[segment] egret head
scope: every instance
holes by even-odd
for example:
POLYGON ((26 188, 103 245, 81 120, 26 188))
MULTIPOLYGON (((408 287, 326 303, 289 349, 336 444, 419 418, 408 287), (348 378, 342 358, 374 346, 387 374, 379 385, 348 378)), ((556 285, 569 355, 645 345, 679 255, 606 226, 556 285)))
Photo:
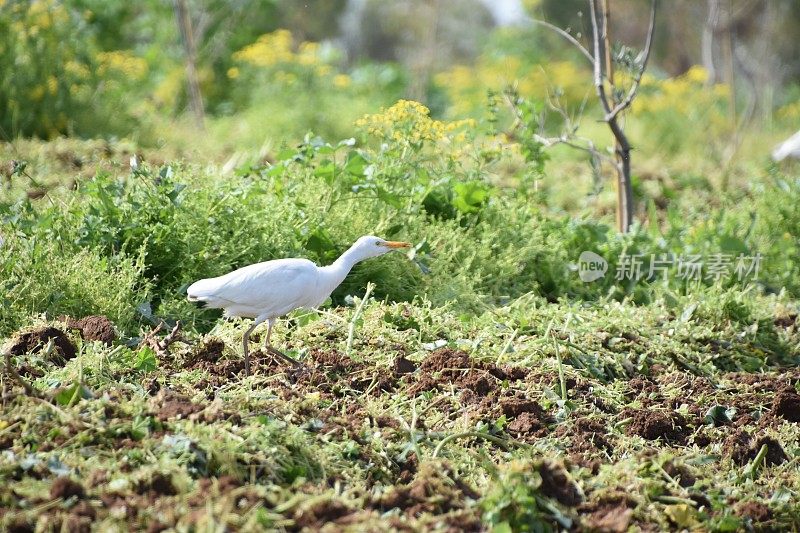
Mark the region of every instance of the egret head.
POLYGON ((380 256, 394 250, 409 248, 412 244, 398 241, 390 241, 374 236, 363 236, 357 240, 350 249, 357 253, 360 259, 365 259, 380 256))

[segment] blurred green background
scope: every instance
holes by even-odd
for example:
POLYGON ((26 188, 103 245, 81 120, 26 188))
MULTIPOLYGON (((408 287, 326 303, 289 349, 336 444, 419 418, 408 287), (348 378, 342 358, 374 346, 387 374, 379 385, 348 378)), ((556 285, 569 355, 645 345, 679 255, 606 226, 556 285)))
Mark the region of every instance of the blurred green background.
MULTIPOLYGON (((546 0, 483 2, 476 0, 198 1, 0 0, 0 158, 3 183, 0 193, 2 331, 9 332, 37 314, 104 312, 128 330, 144 319, 193 317, 206 329, 215 317, 190 309, 184 300, 187 283, 260 260, 296 254, 328 262, 361 234, 378 233, 415 242, 413 262, 382 260, 360 266, 334 296, 336 303, 375 280, 378 296, 398 300, 422 299, 472 314, 530 293, 545 299, 664 301, 677 308, 688 295, 712 291, 721 310, 745 321, 749 292, 800 296, 800 273, 797 163, 770 161, 772 147, 800 128, 800 58, 792 48, 800 36, 800 6, 794 1, 669 1, 659 6, 652 60, 624 124, 632 143, 637 225, 629 235, 616 234, 614 174, 608 159, 552 141, 569 137, 606 155, 613 142, 596 101, 589 63, 566 39, 533 20, 548 20, 588 47, 587 2, 546 0), (589 285, 578 280, 574 264, 583 250, 594 250, 614 263, 622 253, 764 255, 759 280, 707 279, 690 282, 677 276, 624 284, 610 276, 589 285)), ((646 31, 649 1, 613 0, 610 4, 614 68, 622 87, 629 83, 646 31)))

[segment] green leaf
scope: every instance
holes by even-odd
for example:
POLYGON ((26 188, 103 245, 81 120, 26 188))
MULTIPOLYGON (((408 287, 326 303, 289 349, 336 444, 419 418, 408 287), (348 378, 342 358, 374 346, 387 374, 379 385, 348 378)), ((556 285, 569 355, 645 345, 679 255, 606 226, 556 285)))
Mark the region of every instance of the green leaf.
POLYGON ((365 169, 369 163, 362 153, 356 150, 353 150, 348 153, 344 168, 346 172, 354 176, 363 177, 365 169))
POLYGON ((731 515, 726 515, 719 520, 716 525, 716 531, 723 532, 731 532, 738 531, 742 525, 742 521, 738 517, 731 515))
POLYGON ((484 184, 478 181, 457 183, 453 188, 455 195, 452 202, 454 207, 463 213, 473 213, 478 212, 488 198, 491 190, 484 184))
POLYGON ((322 228, 318 228, 312 233, 308 237, 304 245, 304 249, 315 253, 321 257, 324 258, 336 253, 337 249, 334 243, 326 231, 322 228))
POLYGON ((156 370, 158 363, 155 352, 152 348, 145 346, 138 351, 134 362, 134 369, 144 372, 150 372, 156 370))
POLYGON ((731 418, 735 413, 735 409, 730 409, 720 405, 715 405, 708 410, 704 418, 705 423, 714 425, 715 426, 720 426, 729 424, 732 422, 731 418))
POLYGON ((335 177, 337 171, 336 166, 334 162, 330 160, 324 160, 314 171, 314 175, 323 179, 326 183, 331 184, 335 177))
POLYGON ((495 525, 491 528, 492 533, 513 533, 513 530, 508 522, 502 522, 495 525))
POLYGON ((66 406, 80 399, 91 399, 93 396, 92 392, 86 387, 79 382, 75 382, 69 387, 63 389, 56 394, 54 398, 59 405, 66 406))
POLYGON ((736 254, 740 253, 745 254, 749 252, 748 248, 744 241, 730 234, 720 236, 719 244, 722 252, 736 254))
POLYGON ((303 327, 309 324, 321 319, 321 315, 317 312, 312 310, 299 310, 292 313, 292 317, 295 321, 299 327, 303 327))
POLYGON ((396 194, 390 192, 381 187, 376 187, 376 193, 379 199, 391 206, 398 209, 402 207, 402 202, 400 197, 396 194))
POLYGON ((138 441, 144 438, 149 434, 153 424, 153 419, 149 416, 145 416, 137 415, 131 423, 131 431, 130 429, 131 438, 138 441))

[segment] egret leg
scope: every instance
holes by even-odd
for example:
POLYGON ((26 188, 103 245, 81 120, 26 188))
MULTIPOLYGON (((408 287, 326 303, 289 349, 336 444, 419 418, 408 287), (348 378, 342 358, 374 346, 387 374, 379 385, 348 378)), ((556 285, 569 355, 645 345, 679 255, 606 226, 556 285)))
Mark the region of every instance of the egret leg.
POLYGON ((243 345, 245 361, 245 369, 246 377, 250 375, 249 341, 249 337, 253 330, 267 318, 258 317, 254 320, 252 325, 246 330, 243 336, 243 345))
POLYGON ((271 334, 275 319, 268 319, 268 329, 266 337, 265 346, 266 351, 280 357, 295 367, 303 367, 302 363, 301 363, 290 357, 286 355, 280 351, 272 347, 270 342, 271 334))

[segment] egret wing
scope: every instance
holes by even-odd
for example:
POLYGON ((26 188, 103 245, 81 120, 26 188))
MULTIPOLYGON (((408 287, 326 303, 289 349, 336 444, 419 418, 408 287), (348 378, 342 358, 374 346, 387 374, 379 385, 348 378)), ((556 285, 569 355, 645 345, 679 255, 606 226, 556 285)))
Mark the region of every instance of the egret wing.
POLYGON ((299 307, 307 305, 307 301, 312 297, 317 285, 317 267, 310 261, 303 259, 281 259, 247 266, 220 277, 206 280, 202 280, 189 289, 189 293, 217 307, 246 309, 255 314, 265 314, 269 316, 279 316, 299 307))

